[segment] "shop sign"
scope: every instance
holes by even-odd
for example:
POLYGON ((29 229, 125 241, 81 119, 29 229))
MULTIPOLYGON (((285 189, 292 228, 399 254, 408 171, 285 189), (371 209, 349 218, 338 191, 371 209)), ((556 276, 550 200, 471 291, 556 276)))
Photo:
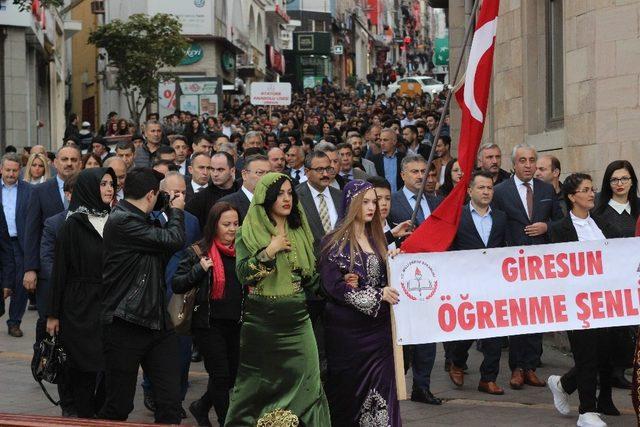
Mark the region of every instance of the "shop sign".
POLYGON ((180 62, 179 65, 191 65, 196 63, 200 61, 204 56, 204 52, 202 46, 196 43, 193 43, 188 47, 184 57, 180 62))

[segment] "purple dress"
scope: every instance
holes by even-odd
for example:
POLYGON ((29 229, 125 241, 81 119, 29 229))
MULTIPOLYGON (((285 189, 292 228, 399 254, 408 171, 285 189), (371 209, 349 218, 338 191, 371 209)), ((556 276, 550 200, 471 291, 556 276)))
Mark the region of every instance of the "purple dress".
POLYGON ((377 253, 356 252, 356 259, 351 268, 348 243, 341 252, 337 246, 324 252, 320 262, 322 284, 328 296, 324 317, 326 354, 328 366, 325 390, 329 403, 333 427, 394 427, 401 426, 400 413, 396 390, 389 304, 382 301, 382 289, 387 283, 385 262, 377 253), (360 276, 358 288, 352 288, 344 283, 344 276, 348 271, 360 276))

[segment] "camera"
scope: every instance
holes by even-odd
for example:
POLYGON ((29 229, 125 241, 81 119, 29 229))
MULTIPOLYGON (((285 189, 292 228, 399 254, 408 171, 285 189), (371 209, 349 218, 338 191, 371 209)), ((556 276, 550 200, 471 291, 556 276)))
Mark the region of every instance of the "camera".
POLYGON ((153 210, 156 211, 166 211, 170 206, 171 197, 169 193, 162 191, 160 191, 155 205, 153 210))

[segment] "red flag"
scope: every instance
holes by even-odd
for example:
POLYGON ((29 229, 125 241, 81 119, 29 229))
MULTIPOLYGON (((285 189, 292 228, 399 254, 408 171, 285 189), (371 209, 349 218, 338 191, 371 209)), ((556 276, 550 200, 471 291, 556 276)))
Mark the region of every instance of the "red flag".
POLYGON ((455 237, 470 177, 475 165, 477 153, 482 136, 486 114, 492 69, 499 0, 484 0, 481 5, 471 46, 464 84, 455 94, 462 112, 462 118, 458 152, 460 168, 463 172, 463 177, 453 190, 428 218, 403 242, 401 249, 406 253, 427 252, 439 252, 447 250, 455 237))

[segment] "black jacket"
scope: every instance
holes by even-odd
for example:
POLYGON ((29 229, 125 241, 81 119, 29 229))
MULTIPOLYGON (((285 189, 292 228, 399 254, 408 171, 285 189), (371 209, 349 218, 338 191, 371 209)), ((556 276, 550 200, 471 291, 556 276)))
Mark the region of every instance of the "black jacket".
POLYGON ((235 257, 231 257, 221 254, 224 267, 226 284, 223 298, 215 301, 210 299, 212 280, 212 275, 210 271, 205 271, 200 264, 200 256, 196 255, 193 247, 189 247, 184 253, 172 281, 172 286, 174 293, 183 294, 197 286, 196 297, 192 319, 192 328, 210 328, 210 320, 220 319, 240 321, 243 296, 243 288, 236 276, 235 263, 235 257))
POLYGON ((503 212, 493 208, 490 214, 492 219, 492 226, 487 244, 485 245, 474 223, 470 208, 470 204, 466 204, 462 210, 460 221, 455 239, 450 250, 465 250, 491 248, 501 247, 505 246, 505 234, 507 222, 506 216, 503 212))
POLYGON ((114 316, 143 327, 156 330, 171 329, 172 325, 167 310, 167 294, 164 273, 166 264, 170 256, 182 248, 185 240, 184 213, 178 209, 167 209, 168 221, 164 228, 156 227, 151 224, 146 214, 125 200, 121 200, 113 210, 105 226, 103 235, 104 249, 103 285, 104 289, 102 317, 103 324, 111 324, 114 316))
POLYGON ((220 199, 225 196, 233 193, 239 190, 241 186, 236 182, 228 189, 222 189, 214 185, 210 180, 208 186, 197 193, 186 205, 185 210, 197 217, 199 221, 201 229, 205 227, 211 207, 220 199))

